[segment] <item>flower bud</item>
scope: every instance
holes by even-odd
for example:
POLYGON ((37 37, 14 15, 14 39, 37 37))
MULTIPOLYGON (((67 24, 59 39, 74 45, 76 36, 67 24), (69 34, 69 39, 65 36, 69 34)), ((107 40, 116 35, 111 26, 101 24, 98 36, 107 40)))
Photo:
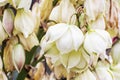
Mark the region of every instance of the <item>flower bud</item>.
POLYGON ((35 27, 35 22, 31 12, 29 10, 19 9, 18 9, 15 19, 14 26, 15 24, 15 28, 14 33, 15 35, 19 33, 23 33, 24 37, 26 38, 34 31, 35 27))
POLYGON ((9 71, 15 70, 14 69, 14 64, 13 66, 12 56, 13 46, 17 44, 18 42, 18 41, 17 37, 11 37, 10 40, 8 40, 4 49, 3 59, 4 63, 5 70, 8 72, 9 71))
POLYGON ((73 5, 70 1, 71 0, 61 0, 60 4, 54 8, 53 9, 49 17, 50 20, 53 20, 57 22, 69 23, 70 21, 71 24, 75 24, 76 22, 76 16, 74 14, 76 13, 75 9, 73 5))
POLYGON ((1 45, 3 40, 5 40, 8 36, 6 32, 4 31, 3 26, 1 22, 1 19, 0 21, 0 33, 1 31, 0 38, 0 45, 1 45))
POLYGON ((41 21, 42 22, 48 18, 52 9, 53 5, 52 7, 53 3, 52 5, 53 1, 54 0, 41 0, 39 4, 40 13, 40 17, 41 21))
POLYGON ((12 54, 12 59, 14 66, 19 73, 22 69, 24 65, 25 61, 25 52, 23 46, 21 44, 17 44, 13 47, 12 54))
POLYGON ((4 10, 3 19, 3 26, 8 35, 11 36, 12 34, 14 23, 14 14, 12 10, 10 9, 6 9, 4 10))

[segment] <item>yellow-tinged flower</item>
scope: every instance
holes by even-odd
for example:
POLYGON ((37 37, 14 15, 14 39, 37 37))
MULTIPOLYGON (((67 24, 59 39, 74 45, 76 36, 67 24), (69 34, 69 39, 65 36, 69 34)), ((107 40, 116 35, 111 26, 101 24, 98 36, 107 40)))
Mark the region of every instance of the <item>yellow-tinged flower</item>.
POLYGON ((4 29, 2 24, 0 19, 0 33, 1 31, 0 38, 0 45, 1 45, 3 40, 5 40, 8 36, 4 29))
POLYGON ((18 34, 20 41, 22 44, 25 50, 29 51, 35 46, 39 45, 39 41, 35 33, 30 34, 26 39, 22 34, 18 34))
POLYGON ((23 46, 21 44, 17 44, 13 46, 12 55, 12 59, 14 66, 19 73, 22 69, 24 65, 25 61, 25 52, 23 46))
POLYGON ((101 56, 101 59, 107 58, 106 51, 106 49, 111 48, 112 44, 112 40, 108 32, 104 30, 95 29, 93 30, 88 31, 85 35, 84 45, 84 49, 91 55, 93 55, 95 53, 97 55, 101 56))
POLYGON ((120 48, 119 50, 120 46, 120 41, 119 41, 116 43, 115 44, 112 48, 111 51, 111 55, 113 60, 113 64, 115 64, 115 65, 120 63, 120 48))
POLYGON ((11 36, 12 34, 13 29, 14 25, 14 14, 12 10, 10 9, 6 9, 4 10, 3 19, 3 26, 8 35, 11 36))
POLYGON ((29 10, 22 9, 18 9, 17 12, 15 19, 14 26, 15 24, 15 28, 14 33, 15 35, 19 33, 23 33, 24 37, 27 38, 33 31, 34 33, 35 25, 35 20, 33 16, 31 11, 29 10))
POLYGON ((8 0, 9 3, 15 7, 13 8, 18 8, 16 9, 20 8, 23 8, 28 10, 29 9, 30 9, 32 1, 33 0, 8 0))
POLYGON ((50 20, 53 20, 60 23, 60 22, 67 23, 75 24, 76 22, 76 15, 73 15, 76 13, 75 9, 73 5, 70 1, 71 0, 61 0, 60 4, 58 6, 54 7, 49 17, 50 20))
POLYGON ((48 18, 52 9, 53 5, 52 2, 53 4, 53 0, 40 0, 39 6, 40 12, 40 17, 41 21, 43 21, 48 18))
POLYGON ((4 66, 6 71, 10 71, 14 70, 14 67, 12 59, 12 52, 14 45, 15 45, 19 42, 18 41, 17 37, 11 37, 9 41, 8 40, 4 49, 3 60, 4 62, 4 66))

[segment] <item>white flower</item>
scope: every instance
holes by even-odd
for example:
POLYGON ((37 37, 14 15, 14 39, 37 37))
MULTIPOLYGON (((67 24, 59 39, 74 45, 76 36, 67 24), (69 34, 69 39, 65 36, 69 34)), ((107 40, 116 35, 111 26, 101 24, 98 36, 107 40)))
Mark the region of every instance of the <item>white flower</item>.
POLYGON ((60 4, 54 8, 53 9, 49 17, 50 20, 53 20, 57 22, 69 23, 70 22, 71 24, 75 24, 76 22, 76 16, 74 14, 76 13, 75 9, 73 5, 70 1, 71 0, 61 0, 60 4), (70 21, 70 20, 71 20, 72 21, 70 21))
POLYGON ((85 49, 90 55, 94 53, 98 55, 104 55, 105 56, 106 49, 111 48, 112 44, 112 40, 108 32, 104 30, 100 30, 96 29, 95 30, 91 30, 86 33, 84 43, 84 47, 85 49))
POLYGON ((26 38, 34 31, 35 27, 35 20, 33 16, 31 11, 30 10, 18 9, 17 12, 15 19, 14 26, 15 24, 15 27, 14 34, 21 33, 19 32, 23 33, 24 37, 26 38))
MULTIPOLYGON (((73 50, 77 51, 80 47, 83 41, 84 37, 82 32, 78 27, 74 25, 70 25, 62 23, 58 23, 60 24, 57 24, 53 26, 50 27, 47 32, 45 36, 44 40, 42 40, 41 45, 42 43, 42 42, 46 42, 46 45, 51 43, 55 42, 57 48, 61 53, 62 54, 70 52, 73 50)), ((44 44, 43 46, 45 46, 44 44)))
POLYGON ((79 67, 80 59, 81 57, 80 56, 81 54, 78 49, 79 49, 83 41, 84 37, 82 32, 77 26, 73 25, 71 25, 63 23, 58 23, 60 24, 57 24, 53 26, 49 27, 49 28, 45 36, 42 38, 41 43, 41 54, 47 53, 45 55, 46 57, 50 57, 52 62, 54 65, 58 65, 62 64, 64 67, 68 69, 68 71, 72 68, 76 66, 79 67))

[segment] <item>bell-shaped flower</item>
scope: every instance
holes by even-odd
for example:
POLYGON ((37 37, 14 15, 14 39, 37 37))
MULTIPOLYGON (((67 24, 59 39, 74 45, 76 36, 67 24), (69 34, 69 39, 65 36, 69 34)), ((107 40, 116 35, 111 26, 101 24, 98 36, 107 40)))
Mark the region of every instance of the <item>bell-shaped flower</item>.
POLYGON ((106 61, 104 61, 100 62, 102 61, 98 62, 97 66, 96 66, 95 70, 98 80, 114 80, 114 76, 111 71, 110 68, 110 66, 108 62, 106 61), (103 74, 105 75, 100 75, 103 74))
POLYGON ((13 4, 13 7, 18 9, 19 8, 23 8, 28 10, 29 9, 30 9, 32 2, 32 0, 23 0, 25 1, 21 0, 8 0, 8 1, 12 6, 13 4))
POLYGON ((60 4, 58 6, 54 7, 49 17, 50 20, 53 20, 57 22, 69 23, 74 24, 76 23, 76 15, 73 15, 76 13, 75 9, 73 5, 70 1, 71 0, 61 0, 60 4))
POLYGON ((29 10, 22 9, 18 9, 17 12, 15 19, 14 25, 15 25, 14 33, 15 35, 19 33, 23 33, 24 37, 26 38, 34 31, 35 27, 35 20, 33 16, 31 11, 29 10))
POLYGON ((74 80, 97 80, 95 76, 92 72, 92 70, 91 72, 88 68, 87 70, 80 74, 78 75, 80 76, 76 76, 74 80))
POLYGON ((116 44, 115 42, 115 46, 114 44, 111 50, 111 55, 113 60, 113 64, 117 64, 120 63, 120 48, 119 50, 120 46, 120 42, 119 40, 116 44))
POLYGON ((86 50, 88 54, 93 55, 94 53, 100 57, 101 55, 101 59, 107 58, 106 51, 106 49, 111 48, 112 44, 112 40, 108 32, 104 30, 95 29, 93 30, 88 31, 85 35, 84 44, 85 45, 83 45, 85 50, 86 50))
POLYGON ((3 19, 3 26, 8 35, 11 36, 12 34, 13 29, 14 25, 14 14, 12 10, 10 9, 6 9, 4 10, 3 19))
POLYGON ((4 50, 3 58, 5 70, 7 71, 11 71, 14 70, 14 65, 12 59, 12 54, 13 46, 17 44, 18 42, 18 41, 17 37, 11 37, 7 42, 5 47, 4 50))
POLYGON ((101 14, 105 14, 105 7, 106 3, 105 5, 106 1, 104 0, 98 0, 100 1, 96 0, 85 0, 84 5, 86 13, 87 17, 88 15, 87 21, 88 19, 88 22, 92 20, 95 20, 97 16, 101 14))
POLYGON ((79 51, 79 49, 81 46, 81 45, 83 42, 84 37, 82 32, 77 26, 73 25, 71 25, 63 23, 58 23, 60 24, 57 24, 48 28, 48 30, 45 36, 42 38, 41 43, 41 52, 39 53, 44 54, 45 52, 45 56, 51 58, 51 62, 55 65, 59 65, 62 64, 66 69, 67 67, 67 71, 70 71, 70 69, 76 66, 79 67, 80 59, 81 58, 80 55, 81 55, 79 51))
POLYGON ((42 41, 41 42, 41 47, 45 50, 46 45, 50 44, 55 43, 55 44, 57 48, 60 52, 62 54, 68 53, 72 51, 73 50, 77 51, 80 47, 83 41, 84 37, 82 32, 77 26, 73 25, 71 25, 63 23, 58 23, 60 24, 57 24, 53 26, 50 27, 47 32, 45 36, 44 36, 42 41))
POLYGON ((25 52, 23 46, 21 44, 17 44, 13 47, 12 54, 12 59, 14 66, 19 73, 22 69, 24 65, 25 61, 25 52))
POLYGON ((6 5, 7 4, 7 0, 0 0, 0 7, 6 5))
POLYGON ((3 40, 5 40, 8 36, 4 29, 2 24, 0 19, 0 33, 1 31, 0 38, 0 45, 1 45, 3 40))
POLYGON ((31 35, 26 38, 21 34, 18 34, 20 41, 22 44, 25 50, 29 51, 35 46, 39 45, 39 41, 35 33, 32 33, 31 35))

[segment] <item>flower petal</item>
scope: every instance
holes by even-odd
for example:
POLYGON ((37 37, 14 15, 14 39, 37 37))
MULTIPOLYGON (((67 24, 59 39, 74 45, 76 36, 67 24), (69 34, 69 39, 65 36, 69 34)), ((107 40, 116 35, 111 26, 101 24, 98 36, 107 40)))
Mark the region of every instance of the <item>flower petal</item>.
POLYGON ((72 36, 74 49, 77 51, 80 47, 83 42, 84 37, 82 32, 78 27, 74 25, 70 25, 70 29, 72 34, 71 33, 72 36))

